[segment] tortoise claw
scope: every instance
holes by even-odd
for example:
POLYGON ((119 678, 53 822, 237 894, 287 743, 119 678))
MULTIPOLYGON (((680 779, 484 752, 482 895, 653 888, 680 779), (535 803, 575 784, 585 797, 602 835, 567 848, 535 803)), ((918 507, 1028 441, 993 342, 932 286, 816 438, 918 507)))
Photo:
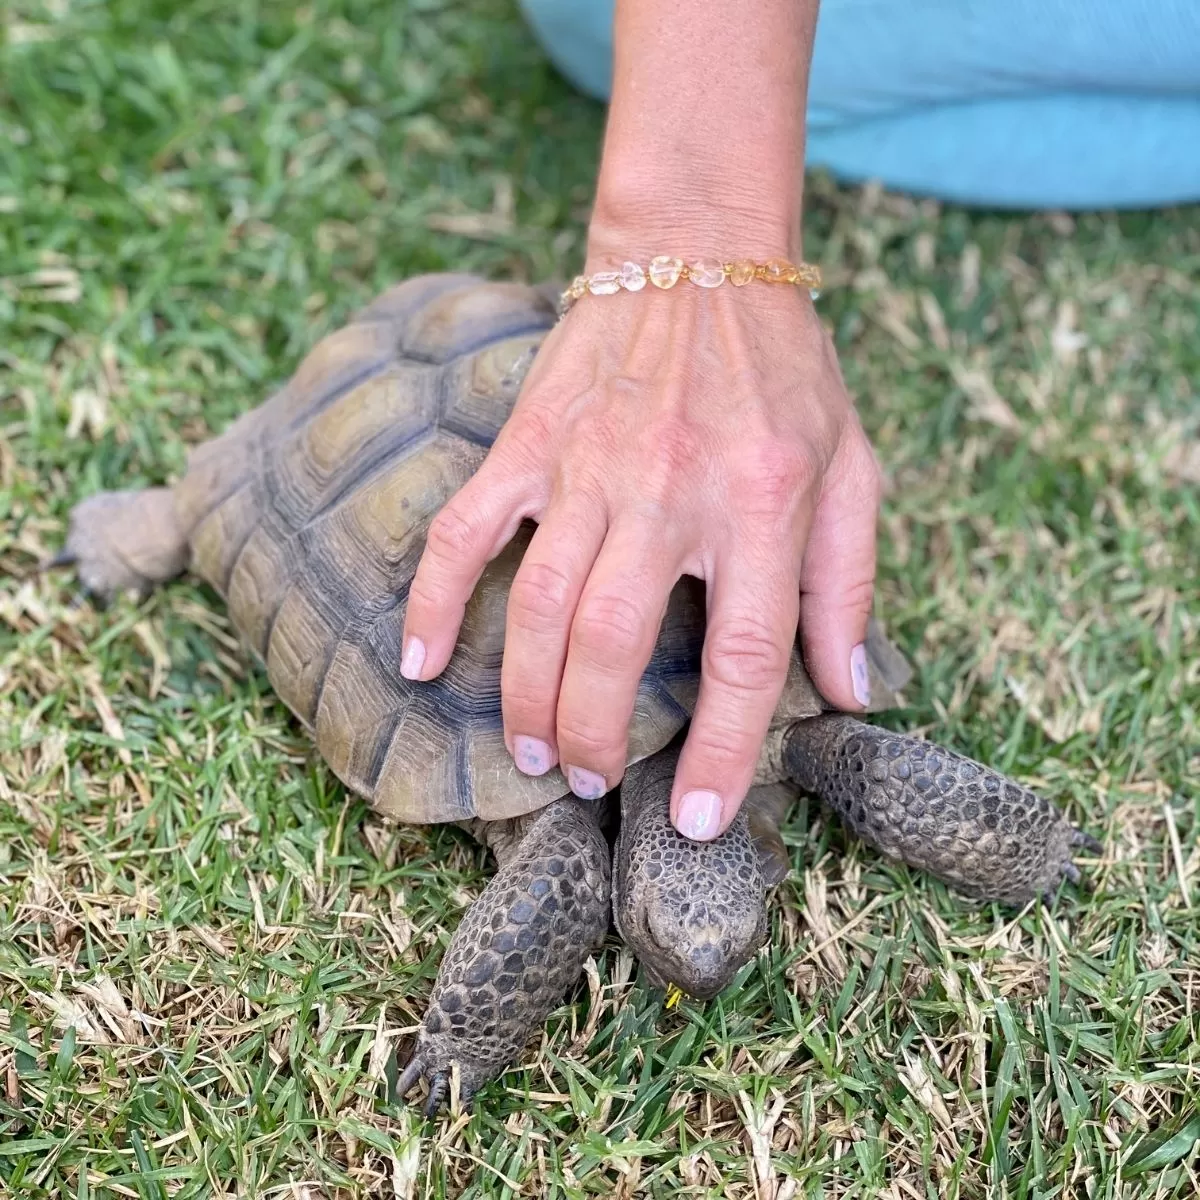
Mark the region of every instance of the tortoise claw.
MULTIPOLYGON (((434 1119, 438 1114, 446 1098, 450 1083, 450 1066, 435 1067, 430 1063, 424 1047, 419 1044, 397 1081, 396 1090, 398 1096, 405 1097, 422 1079, 428 1083, 428 1094, 423 1107, 423 1114, 426 1119, 434 1119)), ((462 1102, 465 1108, 469 1103, 470 1097, 462 1096, 462 1102)))
POLYGON ((36 569, 39 574, 60 568, 75 566, 79 562, 78 555, 74 550, 65 547, 56 553, 38 563, 36 569))
POLYGON ((422 1056, 418 1048, 413 1053, 409 1061, 396 1082, 396 1095, 403 1098, 411 1091, 423 1074, 423 1065, 422 1056))
POLYGON ((1069 836, 1066 854, 1060 866, 1058 880, 1053 886, 1048 886, 1041 895, 1045 901, 1051 902, 1058 894, 1064 881, 1090 891, 1090 881, 1083 874, 1070 855, 1078 851, 1098 855, 1103 853, 1103 845, 1094 837, 1074 827, 1069 836))
MULTIPOLYGON (((444 1047, 439 1047, 438 1039, 428 1038, 423 1029, 412 1055, 396 1083, 396 1096, 405 1098, 423 1079, 429 1088, 422 1110, 426 1119, 436 1118, 446 1102, 450 1091, 452 1071, 457 1062, 444 1052, 444 1047)), ((476 1082, 468 1065, 466 1070, 459 1062, 459 1101, 461 1109, 468 1110, 479 1086, 486 1081, 485 1077, 476 1082)))
POLYGON ((440 1072, 433 1077, 430 1083, 429 1094, 423 1109, 425 1119, 433 1119, 439 1112, 449 1086, 449 1080, 446 1072, 440 1072))

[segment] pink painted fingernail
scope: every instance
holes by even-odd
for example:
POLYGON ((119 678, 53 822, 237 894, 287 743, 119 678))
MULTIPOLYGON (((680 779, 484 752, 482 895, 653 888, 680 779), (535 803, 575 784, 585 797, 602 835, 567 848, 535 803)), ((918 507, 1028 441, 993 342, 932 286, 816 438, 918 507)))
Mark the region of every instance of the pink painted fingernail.
POLYGON ((421 639, 409 636, 404 645, 400 667, 400 672, 403 677, 410 680, 418 680, 426 657, 426 647, 421 639))
POLYGON ((566 774, 569 786, 574 794, 583 799, 597 799, 605 794, 607 786, 604 776, 588 770, 571 766, 566 766, 566 774))
POLYGON ((555 762, 549 745, 540 739, 524 735, 514 735, 513 740, 513 758, 519 770, 528 775, 541 776, 548 772, 555 762))
POLYGON ((850 664, 852 680, 852 687, 855 698, 864 709, 870 706, 870 681, 865 648, 864 644, 860 643, 853 648, 850 655, 850 664))
POLYGON ((687 792, 680 800, 677 827, 683 835, 694 840, 705 841, 715 838, 720 826, 722 805, 720 797, 717 793, 707 790, 694 790, 687 792))

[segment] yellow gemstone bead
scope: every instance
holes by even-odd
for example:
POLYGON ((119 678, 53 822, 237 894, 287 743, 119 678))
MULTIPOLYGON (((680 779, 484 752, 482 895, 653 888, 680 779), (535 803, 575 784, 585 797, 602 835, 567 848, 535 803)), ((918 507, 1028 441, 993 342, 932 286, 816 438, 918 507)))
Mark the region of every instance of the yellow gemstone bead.
POLYGON ((794 283, 798 275, 797 268, 787 260, 776 258, 768 261, 763 268, 763 278, 770 282, 794 283))
POLYGON ((756 276, 756 264, 750 260, 740 260, 732 264, 729 273, 730 282, 734 285, 740 287, 750 283, 756 276))
POLYGON ((661 289, 669 289, 677 283, 682 273, 684 264, 681 259, 669 256, 657 256, 650 261, 648 274, 651 283, 661 289))

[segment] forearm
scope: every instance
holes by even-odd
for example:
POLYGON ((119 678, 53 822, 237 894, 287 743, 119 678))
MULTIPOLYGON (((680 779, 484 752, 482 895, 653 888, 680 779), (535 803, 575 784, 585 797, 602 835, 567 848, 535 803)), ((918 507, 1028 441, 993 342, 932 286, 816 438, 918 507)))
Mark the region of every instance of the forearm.
POLYGON ((743 5, 726 0, 617 0, 612 98, 589 242, 589 258, 667 253, 799 256, 806 93, 818 0, 754 0, 743 5))

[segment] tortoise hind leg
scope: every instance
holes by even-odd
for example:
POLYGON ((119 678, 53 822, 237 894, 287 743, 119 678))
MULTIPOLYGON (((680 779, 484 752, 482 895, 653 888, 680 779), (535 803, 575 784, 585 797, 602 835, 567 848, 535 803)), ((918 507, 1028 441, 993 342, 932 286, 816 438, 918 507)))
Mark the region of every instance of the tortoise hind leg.
POLYGON ((482 1086, 509 1068, 579 976, 588 955, 602 940, 609 924, 611 853, 599 823, 597 806, 567 797, 518 822, 475 822, 474 832, 493 847, 500 867, 477 902, 466 912, 444 956, 411 1059, 396 1086, 403 1096, 422 1078, 430 1085, 425 1114, 435 1114, 449 1088, 453 1067, 459 1068, 460 1099, 465 1105, 482 1086))
POLYGON ((188 560, 188 540, 178 521, 172 489, 159 487, 138 491, 102 492, 83 501, 72 510, 65 548, 48 565, 55 566, 75 565, 81 583, 88 593, 105 602, 120 592, 135 590, 142 594, 185 570, 188 560))
POLYGON ((968 895, 1018 905, 1055 892, 1066 878, 1076 883, 1081 876, 1071 857, 1079 850, 1100 851, 1097 840, 1073 827, 1056 806, 1016 782, 983 765, 931 743, 876 727, 845 715, 827 715, 799 722, 789 730, 784 743, 784 765, 793 779, 833 808, 854 833, 887 855, 928 871, 968 895))

